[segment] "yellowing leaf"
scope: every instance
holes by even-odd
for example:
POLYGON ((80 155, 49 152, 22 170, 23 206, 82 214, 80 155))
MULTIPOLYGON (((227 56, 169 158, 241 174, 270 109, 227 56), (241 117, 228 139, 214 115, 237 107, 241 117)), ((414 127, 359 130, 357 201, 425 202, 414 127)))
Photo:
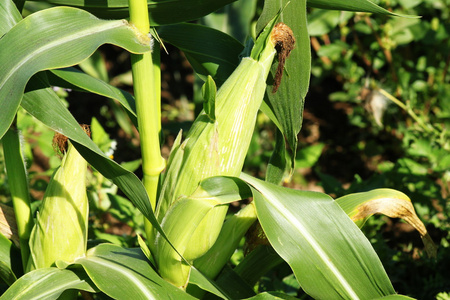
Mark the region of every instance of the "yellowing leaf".
POLYGON ((392 189, 376 189, 371 191, 347 195, 335 200, 354 222, 360 227, 362 227, 367 219, 374 214, 383 214, 391 218, 401 218, 414 227, 419 233, 425 246, 425 248, 429 257, 435 257, 437 249, 427 231, 424 225, 415 212, 414 207, 409 197, 403 193, 392 189))

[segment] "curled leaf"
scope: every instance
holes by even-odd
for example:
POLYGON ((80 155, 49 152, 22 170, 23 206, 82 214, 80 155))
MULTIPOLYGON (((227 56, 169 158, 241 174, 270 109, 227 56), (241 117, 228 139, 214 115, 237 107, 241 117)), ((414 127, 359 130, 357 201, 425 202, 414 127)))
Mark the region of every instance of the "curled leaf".
POLYGON ((352 220, 360 227, 362 227, 367 219, 374 214, 383 214, 391 218, 400 218, 402 219, 411 225, 419 232, 425 247, 425 249, 429 257, 436 257, 437 248, 433 242, 424 225, 415 212, 414 207, 409 197, 403 193, 392 189, 376 189, 368 192, 356 193, 337 198, 336 201, 352 220))

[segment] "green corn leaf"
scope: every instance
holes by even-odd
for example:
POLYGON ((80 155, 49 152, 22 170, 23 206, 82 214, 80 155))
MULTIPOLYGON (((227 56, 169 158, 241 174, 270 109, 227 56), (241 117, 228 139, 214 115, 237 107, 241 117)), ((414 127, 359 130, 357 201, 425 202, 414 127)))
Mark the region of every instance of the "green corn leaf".
POLYGON ((433 242, 426 228, 415 212, 414 207, 409 197, 403 193, 392 189, 387 189, 383 188, 366 192, 350 194, 336 199, 336 201, 352 220, 360 227, 362 227, 368 218, 375 214, 383 214, 392 218, 401 218, 414 227, 419 232, 429 257, 436 257, 437 252, 437 248, 433 242))
POLYGON ((89 250, 86 256, 77 260, 76 263, 82 265, 92 280, 99 289, 109 296, 115 299, 196 299, 164 280, 154 271, 146 257, 140 249, 128 249, 112 244, 101 244, 89 250))
POLYGON ((65 269, 51 268, 45 268, 32 271, 19 278, 0 298, 2 300, 14 299, 17 300, 42 300, 57 299, 66 289, 76 289, 94 293, 98 291, 95 286, 84 272, 74 271, 65 269))
POLYGON ((66 88, 77 89, 82 91, 94 93, 106 97, 117 100, 125 108, 133 123, 137 126, 135 99, 131 94, 123 90, 113 86, 99 79, 97 79, 72 67, 52 70, 48 73, 49 81, 52 86, 57 86, 66 88))
POLYGON ((355 299, 370 299, 394 294, 393 288, 378 257, 367 239, 336 203, 333 199, 322 193, 293 190, 278 186, 255 179, 247 175, 241 175, 242 179, 252 186, 255 203, 259 220, 263 229, 271 244, 281 257, 291 266, 298 281, 305 292, 315 298, 330 299, 350 298, 355 299))
MULTIPOLYGON (((156 1, 147 0, 149 11, 150 23, 152 26, 177 23, 194 20, 213 12, 227 4, 237 0, 217 0, 213 1, 197 0, 188 0, 156 1)), ((91 12, 99 17, 111 19, 114 18, 129 18, 128 0, 89 1, 81 0, 39 0, 57 5, 72 6, 79 7, 91 12)))
POLYGON ((150 50, 148 38, 144 37, 138 38, 135 31, 124 21, 106 21, 97 19, 87 12, 75 8, 61 7, 41 11, 31 15, 18 23, 0 39, 0 65, 3 69, 0 73, 0 105, 3 110, 3 116, 0 120, 0 137, 4 135, 11 123, 20 104, 24 89, 26 84, 33 74, 45 69, 60 68, 76 64, 91 55, 101 44, 112 43, 123 47, 132 52, 144 52, 150 50))
POLYGON ((204 25, 221 31, 232 36, 242 43, 245 43, 246 39, 251 36, 252 24, 257 8, 257 0, 248 0, 244 1, 238 1, 231 3, 212 13, 200 19, 199 22, 204 25))
POLYGON ((203 26, 189 23, 190 24, 180 24, 158 27, 158 33, 163 40, 175 46, 183 51, 196 73, 205 81, 208 75, 212 76, 217 85, 221 86, 222 84, 236 68, 239 63, 239 55, 244 48, 242 44, 230 36, 220 31, 203 26))
POLYGON ((254 286, 260 278, 273 268, 279 265, 284 262, 284 261, 270 245, 260 245, 255 249, 247 255, 244 258, 236 267, 234 270, 245 282, 251 286, 254 286))
POLYGON ((289 154, 286 148, 284 135, 277 128, 276 135, 275 148, 268 163, 266 175, 265 180, 272 183, 279 185, 287 175, 288 176, 287 172, 291 163, 289 162, 290 158, 289 154))
POLYGON ((407 296, 396 294, 392 295, 390 295, 383 297, 375 299, 376 300, 411 300, 415 299, 407 296))
POLYGON ((20 13, 17 9, 13 1, 11 0, 3 0, 0 4, 0 18, 2 21, 0 24, 0 37, 7 32, 17 23, 22 19, 22 17, 20 13))
POLYGON ((214 281, 211 281, 207 280, 205 276, 199 271, 194 267, 191 268, 191 269, 189 282, 194 284, 200 287, 204 290, 224 299, 233 299, 230 296, 220 289, 214 281))
POLYGON ((381 14, 389 15, 393 16, 412 17, 418 17, 416 16, 408 16, 394 13, 387 10, 379 6, 373 2, 369 0, 355 0, 351 1, 343 0, 307 0, 307 6, 326 9, 335 10, 365 12, 381 14))
POLYGON ((243 299, 249 297, 255 296, 256 294, 253 288, 244 281, 229 265, 225 265, 219 276, 216 280, 217 285, 223 289, 232 299, 243 299))
MULTIPOLYGON (((301 191, 289 189, 258 180, 242 173, 241 178, 251 187, 258 218, 267 237, 277 253, 291 266, 302 288, 313 297, 325 299, 334 298, 347 298, 372 299, 395 294, 391 284, 378 257, 367 239, 334 200, 325 194, 315 192, 301 191)), ((202 193, 207 195, 209 190, 221 197, 231 197, 246 196, 247 192, 240 193, 236 191, 242 184, 234 183, 227 194, 230 178, 226 177, 216 177, 204 180, 201 184, 202 193), (220 186, 222 181, 223 187, 219 193, 214 192, 215 186, 220 186)), ((250 268, 244 267, 236 270, 241 274, 250 268)))
POLYGON ((283 300, 281 299, 289 300, 293 300, 298 299, 294 297, 280 292, 264 292, 250 298, 246 298, 245 300, 283 300))
POLYGON ((11 241, 2 234, 0 234, 0 277, 6 284, 10 285, 14 283, 17 278, 15 273, 13 269, 20 269, 22 268, 21 264, 20 251, 15 247, 11 241), (20 268, 17 268, 18 263, 20 268))
MULTIPOLYGON (((267 105, 266 109, 270 109, 277 120, 276 123, 279 129, 283 134, 288 144, 290 149, 294 149, 294 151, 288 152, 290 159, 286 160, 283 158, 275 159, 280 162, 285 162, 285 166, 280 166, 290 174, 293 169, 293 164, 297 147, 297 136, 301 128, 304 103, 304 100, 309 87, 311 63, 310 44, 309 36, 307 30, 306 5, 306 0, 292 1, 286 0, 278 1, 270 0, 265 2, 263 11, 257 23, 256 31, 260 32, 265 25, 278 11, 282 10, 279 20, 289 26, 293 31, 296 42, 295 47, 290 54, 286 61, 284 69, 284 74, 277 92, 273 95, 273 85, 269 80, 267 88, 267 96, 264 101, 267 105)), ((272 76, 273 78, 277 67, 275 63, 272 69, 272 76)), ((273 155, 285 155, 281 152, 277 152, 273 155)))

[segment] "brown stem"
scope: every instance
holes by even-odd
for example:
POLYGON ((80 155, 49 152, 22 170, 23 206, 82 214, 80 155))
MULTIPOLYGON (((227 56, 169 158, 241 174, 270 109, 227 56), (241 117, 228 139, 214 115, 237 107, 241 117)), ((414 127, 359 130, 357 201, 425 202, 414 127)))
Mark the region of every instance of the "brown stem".
POLYGON ((449 55, 446 60, 446 61, 443 74, 442 79, 442 83, 446 82, 445 81, 445 79, 447 75, 450 64, 450 55, 449 55))
POLYGON ((371 28, 374 35, 379 45, 383 52, 390 67, 392 78, 394 82, 398 82, 398 78, 397 74, 393 65, 392 56, 392 54, 390 50, 384 47, 383 43, 380 36, 377 34, 373 26, 369 17, 366 17, 365 20, 366 24, 371 28))
POLYGON ((361 54, 361 56, 360 56, 363 62, 374 74, 378 75, 378 70, 373 68, 373 65, 371 60, 367 58, 366 52, 356 32, 352 26, 352 31, 354 39, 355 42, 361 54))
MULTIPOLYGON (((311 37, 311 44, 314 50, 317 52, 320 50, 321 46, 317 38, 315 37, 311 37)), ((328 57, 322 56, 320 56, 320 58, 325 65, 331 65, 331 61, 328 57)))

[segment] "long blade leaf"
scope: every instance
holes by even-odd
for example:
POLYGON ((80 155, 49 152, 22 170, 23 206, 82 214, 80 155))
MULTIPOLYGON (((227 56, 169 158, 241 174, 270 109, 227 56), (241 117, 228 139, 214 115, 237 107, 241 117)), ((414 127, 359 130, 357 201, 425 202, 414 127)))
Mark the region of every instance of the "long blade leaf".
POLYGON ((86 256, 77 260, 76 263, 82 265, 90 277, 100 290, 109 296, 116 299, 196 299, 162 279, 150 265, 147 259, 140 249, 127 249, 116 245, 108 244, 101 244, 89 250, 86 256))
POLYGON ((58 78, 63 80, 59 80, 60 85, 58 86, 71 88, 72 85, 86 92, 90 92, 117 100, 127 111, 131 119, 135 126, 137 125, 135 101, 134 97, 129 93, 111 85, 99 79, 93 77, 72 67, 61 69, 51 70, 49 80, 53 85, 53 82, 58 82, 58 78), (51 74, 57 75, 52 77, 51 74))
POLYGON ((367 239, 332 198, 322 193, 294 190, 285 188, 261 181, 243 174, 241 177, 255 189, 253 194, 259 220, 270 242, 279 255, 291 266, 297 279, 304 290, 314 298, 325 299, 370 299, 394 294, 393 288, 378 257, 367 239))
MULTIPOLYGON (((265 25, 278 11, 282 10, 280 17, 280 21, 286 24, 292 29, 296 41, 295 46, 287 59, 284 68, 284 74, 277 92, 272 94, 273 87, 273 83, 268 83, 265 101, 267 105, 265 109, 271 109, 277 120, 276 124, 284 136, 291 150, 289 154, 291 159, 287 160, 280 158, 276 160, 285 163, 284 168, 287 172, 292 171, 297 145, 297 136, 301 128, 302 123, 304 103, 305 97, 309 87, 311 63, 311 57, 309 36, 307 30, 306 5, 306 0, 293 1, 283 0, 281 1, 265 1, 263 13, 258 21, 256 29, 258 33, 265 25)), ((272 66, 272 76, 275 77, 277 65, 272 66)), ((275 153, 275 155, 284 155, 284 153, 275 153)))
POLYGON ((22 19, 20 12, 17 9, 13 1, 9 0, 5 0, 0 2, 0 18, 2 21, 0 24, 0 37, 8 31, 17 23, 22 19))
POLYGON ((394 16, 413 17, 417 16, 407 16, 394 13, 387 10, 381 7, 369 0, 354 0, 350 1, 344 0, 308 0, 307 3, 308 6, 313 7, 334 10, 353 11, 374 13, 394 16))
MULTIPOLYGON (((151 26, 171 24, 194 20, 213 12, 226 5, 237 0, 185 0, 157 1, 147 0, 149 11, 150 22, 151 26)), ((129 18, 128 0, 89 1, 81 0, 39 0, 58 5, 73 6, 83 8, 102 18, 129 18)))
POLYGON ((123 20, 111 21, 100 20, 85 11, 73 8, 60 7, 41 11, 31 15, 18 23, 0 39, 0 64, 1 68, 0 77, 0 106, 3 110, 3 114, 0 120, 0 137, 4 135, 10 125, 19 106, 23 93, 26 84, 33 74, 45 69, 61 68, 76 64, 88 57, 102 44, 107 43, 116 44, 132 52, 144 52, 150 50, 149 41, 144 38, 139 39, 129 24, 123 20))
POLYGON ((66 289, 76 289, 91 292, 96 292, 97 290, 86 274, 82 272, 75 272, 71 270, 54 268, 45 268, 32 271, 19 278, 0 298, 3 300, 9 299, 22 300, 32 300, 57 299, 66 289))
POLYGON ((160 27, 158 33, 163 40, 175 46, 183 51, 197 74, 205 79, 208 75, 212 76, 217 85, 220 86, 238 66, 239 62, 239 55, 243 49, 243 45, 230 36, 220 31, 200 25, 194 24, 188 24, 187 23, 160 27))

